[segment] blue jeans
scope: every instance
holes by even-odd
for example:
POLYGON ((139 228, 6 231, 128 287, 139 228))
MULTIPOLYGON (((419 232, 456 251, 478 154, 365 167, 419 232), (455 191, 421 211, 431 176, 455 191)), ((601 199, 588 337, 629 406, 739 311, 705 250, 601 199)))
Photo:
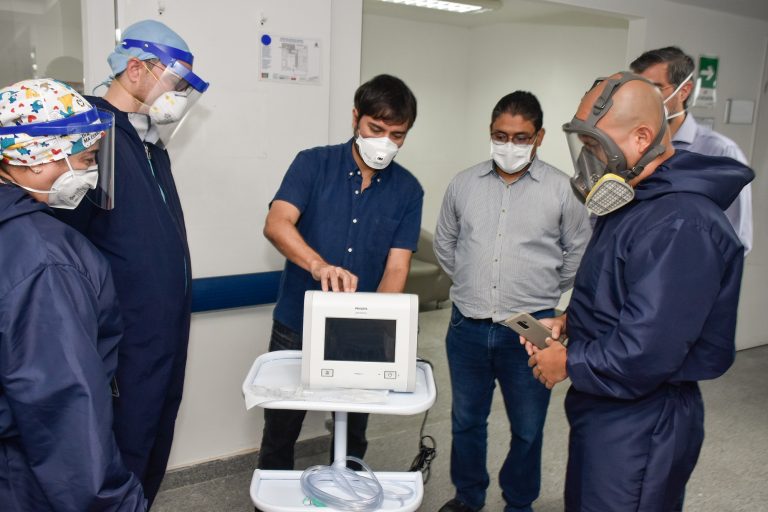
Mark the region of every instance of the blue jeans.
MULTIPOLYGON (((282 470, 294 470, 294 449, 306 414, 305 410, 282 410, 265 408, 264 413, 264 428, 258 462, 259 469, 282 470)), ((369 414, 351 413, 348 416, 348 427, 347 444, 348 454, 363 459, 367 446, 366 431, 369 414)), ((274 320, 269 347, 269 351, 286 350, 302 350, 302 334, 294 331, 274 320)), ((330 460, 333 461, 333 443, 331 443, 330 460)))
MULTIPOLYGON (((484 506, 489 477, 486 467, 487 449, 487 423, 496 381, 500 386, 511 431, 510 447, 499 475, 499 481, 506 504, 505 512, 530 512, 532 502, 538 497, 540 489, 543 428, 551 392, 533 377, 527 363, 528 357, 515 332, 501 324, 464 317, 454 305, 446 341, 452 389, 452 429, 451 478, 457 492, 455 497, 477 511, 484 506)), ((538 318, 554 316, 554 310, 539 311, 533 315, 538 318)))

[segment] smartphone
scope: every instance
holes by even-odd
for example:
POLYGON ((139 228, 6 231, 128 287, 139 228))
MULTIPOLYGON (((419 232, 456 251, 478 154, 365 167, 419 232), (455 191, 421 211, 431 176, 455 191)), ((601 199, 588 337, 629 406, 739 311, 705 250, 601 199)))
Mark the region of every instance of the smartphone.
POLYGON ((520 335, 523 336, 534 345, 541 349, 548 347, 544 339, 551 337, 551 329, 529 314, 527 313, 518 313, 501 322, 513 330, 520 335))

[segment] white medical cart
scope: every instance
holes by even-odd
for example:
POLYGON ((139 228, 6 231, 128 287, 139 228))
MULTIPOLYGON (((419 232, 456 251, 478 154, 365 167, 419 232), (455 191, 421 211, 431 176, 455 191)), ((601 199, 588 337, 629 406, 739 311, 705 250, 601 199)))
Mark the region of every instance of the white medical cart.
MULTIPOLYGON (((347 416, 349 412, 378 414, 411 415, 426 411, 435 403, 436 391, 432 370, 428 364, 417 362, 416 389, 411 393, 388 392, 385 403, 330 402, 326 401, 288 400, 277 398, 254 404, 266 408, 317 411, 331 411, 335 413, 334 432, 334 460, 344 460, 347 454, 347 416)), ((314 509, 331 512, 336 509, 328 507, 319 508, 305 504, 305 496, 300 487, 300 477, 304 471, 268 470, 255 469, 250 488, 250 496, 255 506, 265 512, 310 512, 314 509)), ((248 407, 253 407, 257 389, 283 390, 287 394, 299 387, 301 376, 301 351, 277 351, 260 355, 253 364, 243 384, 243 393, 248 407)), ((386 499, 382 511, 411 512, 417 510, 423 500, 423 485, 421 472, 374 472, 384 488, 390 482, 413 489, 413 495, 403 503, 386 499)))

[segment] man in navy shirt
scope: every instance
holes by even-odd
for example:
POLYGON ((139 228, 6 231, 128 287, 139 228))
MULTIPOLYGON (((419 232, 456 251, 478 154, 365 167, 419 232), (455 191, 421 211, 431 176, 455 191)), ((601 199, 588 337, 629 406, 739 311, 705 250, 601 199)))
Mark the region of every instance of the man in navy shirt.
MULTIPOLYGON (((303 299, 307 289, 341 292, 403 292, 412 254, 416 249, 420 230, 423 199, 423 190, 414 176, 392 160, 403 143, 416 118, 416 99, 405 83, 393 76, 379 75, 359 87, 355 94, 353 114, 354 137, 344 144, 313 148, 299 153, 288 170, 272 202, 265 223, 264 234, 287 259, 280 285, 269 350, 297 350, 302 348, 303 299)), ((306 412, 266 409, 264 429, 258 467, 264 469, 293 469, 295 444, 306 412)), ((348 418, 348 450, 350 455, 362 458, 368 444, 365 436, 368 414, 350 414, 348 418)))

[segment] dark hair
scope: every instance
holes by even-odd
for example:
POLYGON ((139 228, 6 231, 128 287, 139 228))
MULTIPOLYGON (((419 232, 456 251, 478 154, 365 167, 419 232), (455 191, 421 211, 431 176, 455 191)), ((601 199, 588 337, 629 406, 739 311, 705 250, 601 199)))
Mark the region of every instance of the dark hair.
POLYGON ((357 90, 354 97, 354 106, 358 113, 359 118, 367 115, 375 119, 380 119, 391 124, 397 124, 407 122, 409 130, 416 120, 417 108, 416 98, 406 84, 398 78, 387 74, 383 74, 374 77, 360 86, 357 90))
MULTIPOLYGON (((630 69, 635 73, 640 74, 650 67, 659 64, 667 63, 667 80, 671 85, 678 86, 694 71, 695 67, 694 60, 688 55, 683 52, 679 47, 672 46, 646 51, 630 64, 630 69)), ((688 98, 686 98, 684 107, 688 106, 688 98)))
POLYGON ((540 130, 543 124, 543 113, 539 102, 535 96, 531 93, 526 91, 516 91, 501 98, 493 109, 492 113, 491 126, 501 114, 506 113, 512 115, 519 115, 528 121, 532 122, 537 132, 540 130))

